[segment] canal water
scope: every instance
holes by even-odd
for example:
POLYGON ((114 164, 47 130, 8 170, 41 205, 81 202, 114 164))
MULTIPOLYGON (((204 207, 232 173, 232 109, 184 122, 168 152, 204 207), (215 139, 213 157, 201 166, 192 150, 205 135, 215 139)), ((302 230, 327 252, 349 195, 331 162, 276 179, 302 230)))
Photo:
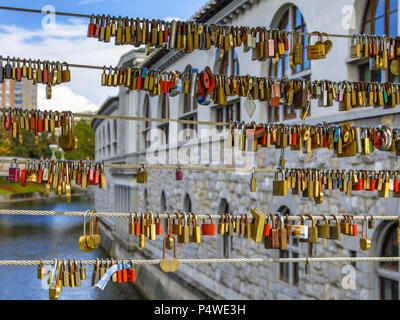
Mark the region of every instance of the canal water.
MULTIPOLYGON (((7 260, 29 260, 63 258, 82 259, 107 258, 107 252, 99 248, 90 253, 84 253, 79 249, 78 240, 82 233, 83 217, 47 216, 24 216, 0 215, 0 260, 7 260)), ((37 279, 37 266, 0 266, 0 300, 14 299, 21 300, 43 299, 48 301, 48 287, 44 280, 37 279)), ((109 282, 104 290, 91 287, 91 280, 92 266, 85 266, 87 279, 83 281, 81 287, 71 288, 63 287, 59 300, 75 300, 80 299, 103 300, 117 299, 122 300, 142 298, 132 284, 124 283, 120 284, 109 282)), ((72 202, 68 204, 57 199, 44 199, 8 204, 0 203, 0 208, 69 211, 83 211, 94 208, 92 200, 85 197, 73 197, 72 202)), ((46 276, 50 267, 46 265, 46 276)))

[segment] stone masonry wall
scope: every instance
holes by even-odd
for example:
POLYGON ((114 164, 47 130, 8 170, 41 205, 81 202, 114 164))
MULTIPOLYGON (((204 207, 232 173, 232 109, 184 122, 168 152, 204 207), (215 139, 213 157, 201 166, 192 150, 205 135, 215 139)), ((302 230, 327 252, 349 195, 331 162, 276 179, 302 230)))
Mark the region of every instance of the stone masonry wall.
MULTIPOLYGON (((133 181, 133 187, 137 192, 137 199, 133 199, 132 210, 148 210, 160 212, 161 192, 166 192, 167 211, 184 210, 184 200, 186 193, 191 197, 192 211, 198 213, 218 213, 221 198, 226 200, 232 213, 246 213, 254 206, 274 213, 282 206, 288 207, 292 214, 303 213, 348 214, 398 215, 398 203, 396 198, 383 199, 370 192, 353 192, 352 198, 339 191, 324 191, 324 204, 316 205, 313 200, 297 196, 279 197, 272 197, 272 174, 257 173, 257 192, 253 193, 249 191, 250 176, 233 173, 184 171, 182 181, 176 181, 174 170, 148 170, 148 184, 137 184, 133 181), (147 189, 147 208, 145 202, 145 189, 147 189)), ((189 280, 195 287, 201 285, 209 290, 217 297, 228 299, 374 299, 377 295, 376 288, 376 265, 371 263, 356 263, 356 290, 344 290, 341 285, 344 274, 342 274, 343 263, 329 264, 312 263, 310 275, 304 275, 304 264, 299 264, 299 280, 297 286, 291 285, 279 279, 279 264, 181 265, 176 275, 189 280)), ((379 169, 390 168, 397 169, 397 159, 393 153, 377 151, 370 155, 342 159, 332 158, 332 151, 320 149, 307 154, 297 151, 286 151, 286 167, 347 168, 379 169)), ((318 244, 314 245, 300 243, 298 257, 310 256, 321 257, 350 256, 352 251, 356 251, 357 256, 372 255, 380 255, 379 240, 379 223, 375 229, 369 232, 369 236, 373 241, 372 249, 366 254, 359 249, 359 237, 351 237, 343 236, 341 241, 320 239, 318 244)), ((214 237, 202 237, 202 244, 178 244, 178 258, 223 258, 223 237, 218 235, 214 237)), ((235 233, 230 257, 279 257, 279 250, 266 250, 263 244, 244 239, 235 233)), ((143 255, 138 248, 136 237, 128 235, 128 222, 120 219, 113 235, 127 243, 118 245, 114 252, 132 252, 136 255, 143 255)), ((280 150, 260 148, 257 154, 258 167, 275 168, 280 154, 280 150)), ((112 189, 113 179, 109 179, 109 189, 96 191, 96 207, 113 210, 112 189)), ((162 237, 156 241, 146 240, 146 257, 151 258, 162 258, 162 237)), ((400 116, 388 116, 383 119, 379 118, 357 121, 365 125, 376 125, 381 122, 391 126, 399 126, 400 116)), ((154 266, 146 267, 144 274, 154 273, 154 266)), ((180 298, 179 290, 174 290, 168 293, 180 298)), ((163 273, 156 272, 158 281, 164 277, 163 273)), ((139 164, 145 161, 144 157, 139 159, 139 164)), ((359 224, 359 236, 362 228, 359 224)))

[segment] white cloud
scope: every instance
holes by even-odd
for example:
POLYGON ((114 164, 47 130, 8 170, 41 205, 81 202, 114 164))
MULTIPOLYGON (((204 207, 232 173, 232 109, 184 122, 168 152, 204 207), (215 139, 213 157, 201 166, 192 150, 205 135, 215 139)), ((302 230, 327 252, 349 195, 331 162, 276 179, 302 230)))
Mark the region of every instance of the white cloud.
POLYGON ((174 20, 177 21, 179 21, 177 20, 181 21, 184 19, 177 17, 173 17, 167 16, 169 17, 165 17, 164 20, 170 22, 174 20))
POLYGON ((82 95, 79 95, 73 92, 71 88, 64 86, 58 86, 52 87, 52 98, 47 100, 46 95, 46 86, 42 85, 39 85, 38 90, 38 94, 37 96, 39 109, 44 110, 70 111, 75 112, 84 113, 88 111, 97 111, 99 106, 95 104, 82 95))
MULTIPOLYGON (((12 25, 0 25, 0 42, 3 46, 0 50, 0 54, 4 56, 39 59, 80 64, 115 66, 118 62, 121 55, 135 48, 129 45, 119 46, 115 46, 113 42, 107 43, 100 42, 95 39, 86 37, 87 31, 87 20, 83 19, 71 19, 65 24, 57 23, 55 30, 43 30, 40 26, 36 29, 28 29, 12 25)), ((59 100, 65 105, 64 101, 76 102, 83 106, 87 105, 89 110, 96 110, 108 96, 118 94, 118 88, 114 88, 102 87, 100 84, 102 71, 91 69, 71 68, 71 82, 59 85, 53 88, 53 96, 55 97, 59 94, 58 91, 62 92, 63 98, 59 100), (78 101, 79 95, 88 101, 82 99, 78 101), (61 89, 65 87, 70 90, 61 89)), ((38 85, 39 95, 44 95, 45 89, 44 85, 38 85)), ((51 109, 54 110, 59 107, 52 98, 51 109)), ((43 100, 38 100, 39 104, 44 103, 43 100)), ((76 107, 71 105, 68 109, 72 109, 76 107)))

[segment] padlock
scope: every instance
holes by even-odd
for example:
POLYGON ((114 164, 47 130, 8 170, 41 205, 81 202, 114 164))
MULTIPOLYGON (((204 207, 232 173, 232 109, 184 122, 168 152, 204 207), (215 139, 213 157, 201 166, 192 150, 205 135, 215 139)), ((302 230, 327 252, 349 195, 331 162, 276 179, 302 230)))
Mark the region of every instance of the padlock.
POLYGON ((175 174, 176 176, 176 180, 182 180, 183 178, 183 173, 181 169, 180 168, 179 166, 176 170, 175 174))
POLYGON ((218 234, 222 235, 225 234, 225 214, 221 214, 220 222, 218 224, 218 234))
POLYGON ((308 275, 311 273, 309 259, 307 258, 305 266, 305 274, 308 275))
POLYGON ((318 237, 322 238, 326 238, 326 239, 330 238, 330 225, 328 224, 328 220, 326 216, 322 214, 322 216, 324 219, 324 223, 322 223, 321 224, 320 219, 317 224, 318 233, 318 237))
POLYGON ((20 169, 18 165, 18 159, 13 159, 13 160, 9 169, 9 172, 8 181, 13 182, 18 182, 20 177, 20 169))
POLYGON ((180 213, 176 213, 177 218, 178 222, 179 223, 175 223, 175 219, 174 218, 174 223, 172 225, 172 234, 181 235, 182 231, 181 216, 181 214, 180 213))
POLYGON ((308 239, 308 227, 305 223, 305 219, 303 215, 299 214, 296 216, 299 216, 301 220, 301 224, 296 224, 292 226, 292 234, 293 238, 301 239, 305 240, 308 239))
POLYGON ((159 213, 158 215, 157 213, 157 217, 156 220, 157 218, 155 225, 156 223, 156 235, 162 235, 163 233, 162 223, 160 217, 159 213))
POLYGON ((367 218, 365 215, 365 220, 362 220, 362 236, 360 239, 360 248, 365 251, 368 251, 371 247, 372 242, 371 241, 368 237, 368 228, 367 223, 364 222, 368 219, 367 218), (366 229, 365 238, 364 235, 364 223, 365 225, 365 231, 366 229))
POLYGON ((193 221, 194 223, 193 230, 194 228, 193 233, 191 240, 192 242, 199 243, 201 242, 201 235, 199 223, 197 214, 193 213, 193 221))
POLYGON ((282 250, 287 250, 287 246, 288 230, 286 229, 283 216, 280 216, 280 220, 279 237, 279 249, 282 250))
POLYGON ((136 280, 136 272, 133 262, 133 260, 131 260, 131 269, 130 267, 127 271, 127 282, 135 282, 136 280))
POLYGON ((311 243, 318 243, 318 230, 315 223, 315 218, 310 214, 306 214, 305 216, 310 218, 312 222, 312 226, 308 228, 308 238, 306 242, 311 243))
POLYGON ((252 192, 256 192, 256 182, 255 173, 255 169, 253 168, 250 181, 250 191, 252 192))
POLYGON ((210 213, 209 216, 211 223, 205 223, 203 222, 201 227, 202 231, 202 235, 205 236, 215 236, 215 224, 213 219, 211 215, 210 213))
POLYGON ((264 225, 263 235, 264 237, 268 237, 270 234, 271 227, 270 218, 268 215, 266 218, 266 223, 264 225))
POLYGON ((282 176, 282 178, 280 181, 278 177, 279 176, 279 172, 276 172, 275 175, 273 182, 273 195, 276 196, 287 196, 287 181, 285 178, 285 170, 284 170, 281 168, 276 169, 279 170, 282 176))
POLYGON ((313 32, 309 35, 309 39, 307 49, 307 59, 309 60, 322 59, 326 58, 326 49, 325 45, 322 40, 322 34, 319 32, 313 32), (317 41, 313 46, 311 43, 311 39, 312 35, 318 35, 319 37, 319 41, 317 41))
POLYGON ((142 167, 138 169, 137 173, 137 177, 136 178, 137 183, 141 183, 146 184, 147 182, 147 171, 145 171, 145 167, 144 164, 141 164, 142 167))
POLYGON ((329 216, 332 216, 335 220, 336 221, 336 225, 332 225, 331 223, 331 219, 329 222, 329 239, 340 240, 341 238, 341 225, 339 224, 339 220, 336 215, 332 214, 329 216))

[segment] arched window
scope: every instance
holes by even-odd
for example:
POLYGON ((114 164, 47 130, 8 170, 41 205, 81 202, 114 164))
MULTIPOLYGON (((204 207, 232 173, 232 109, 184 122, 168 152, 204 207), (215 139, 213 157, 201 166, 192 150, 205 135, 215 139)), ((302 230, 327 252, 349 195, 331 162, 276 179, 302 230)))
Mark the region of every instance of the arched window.
MULTIPOLYGON (((226 52, 221 60, 216 62, 214 68, 215 73, 230 76, 235 76, 240 74, 239 60, 235 48, 231 47, 228 52, 226 52)), ((240 99, 236 99, 229 101, 227 105, 219 105, 213 108, 215 115, 215 121, 219 122, 240 121, 240 99)), ((222 127, 217 127, 218 130, 222 130, 222 127)))
MULTIPOLYGON (((228 235, 226 232, 223 237, 223 258, 230 258, 231 253, 233 249, 233 237, 228 235)), ((229 205, 226 199, 222 199, 220 203, 218 212, 221 213, 230 213, 230 210, 229 205)))
MULTIPOLYGON (((160 113, 161 118, 169 118, 169 96, 166 94, 162 93, 159 99, 159 103, 160 113)), ((163 140, 161 144, 168 144, 169 142, 169 124, 170 123, 166 122, 161 124, 157 127, 162 130, 164 134, 163 140)))
MULTIPOLYGON (((383 35, 385 34, 392 37, 396 37, 398 33, 398 0, 370 0, 366 2, 361 29, 361 33, 383 35)), ((393 81, 398 82, 399 77, 394 77, 389 70, 370 70, 369 63, 359 66, 360 81, 371 82, 379 81, 377 82, 393 81)))
POLYGON ((148 188, 144 189, 144 193, 143 204, 144 207, 143 208, 144 211, 148 211, 149 202, 148 201, 148 193, 147 189, 148 188))
MULTIPOLYGON (((189 93, 183 95, 183 103, 182 114, 180 115, 180 119, 193 120, 197 120, 197 98, 195 94, 192 98, 189 93)), ((197 125, 193 124, 183 124, 179 127, 184 130, 187 130, 184 135, 186 140, 190 139, 195 137, 195 133, 197 133, 197 125)), ((184 70, 184 72, 189 72, 193 69, 192 68, 189 64, 184 70)))
POLYGON ((166 192, 162 191, 161 196, 161 211, 165 212, 167 210, 167 206, 165 193, 166 192))
MULTIPOLYGON (((150 147, 150 141, 147 141, 147 134, 150 130, 150 123, 149 121, 145 121, 144 124, 144 128, 142 132, 143 142, 144 147, 146 148, 150 147)), ((146 94, 144 98, 143 109, 143 116, 149 118, 150 116, 150 107, 149 96, 146 94)))
MULTIPOLYGON (((399 300, 399 262, 381 262, 377 270, 379 281, 379 295, 381 300, 399 300)), ((391 257, 399 255, 399 248, 397 240, 397 223, 391 223, 386 225, 382 229, 382 235, 383 233, 381 248, 380 252, 380 256, 385 257, 391 257)))
POLYGON ((218 73, 229 76, 238 75, 240 71, 239 66, 239 61, 237 53, 234 47, 231 47, 228 52, 226 52, 221 60, 216 62, 214 69, 215 72, 218 73))
MULTIPOLYGON (((279 271, 280 280, 290 284, 294 286, 298 286, 299 272, 298 263, 281 263, 279 271)), ((288 237, 288 243, 287 250, 280 250, 280 258, 297 258, 299 255, 299 251, 298 240, 292 237, 288 237)), ((278 209, 278 212, 281 216, 286 214, 291 215, 291 212, 289 208, 285 206, 283 206, 278 209)))
POLYGON ((115 118, 113 121, 113 132, 114 130, 113 135, 114 133, 113 140, 113 153, 117 153, 117 122, 115 118))
MULTIPOLYGON (((185 93, 184 96, 183 114, 185 114, 194 110, 197 110, 197 102, 196 95, 192 98, 189 93, 185 93)), ((185 73, 187 73, 191 72, 192 68, 191 65, 188 65, 184 70, 185 73)))
POLYGON ((111 155, 111 134, 110 121, 107 121, 107 156, 110 157, 111 155))
MULTIPOLYGON (((281 78, 290 76, 300 72, 303 72, 311 68, 310 62, 307 58, 308 35, 301 35, 300 40, 303 49, 302 60, 300 64, 297 64, 295 70, 291 69, 289 65, 289 53, 286 52, 285 56, 281 57, 278 63, 274 64, 272 59, 270 59, 269 68, 269 76, 273 77, 281 78)), ((281 30, 292 30, 302 32, 308 32, 304 18, 300 10, 295 5, 291 5, 278 13, 278 15, 274 20, 273 26, 281 30)), ((268 120, 271 122, 288 120, 296 118, 296 113, 293 106, 283 105, 282 108, 282 116, 280 113, 281 107, 271 107, 268 103, 268 120)), ((309 78, 309 75, 304 75, 303 78, 309 78)))
POLYGON ((186 194, 184 200, 184 212, 192 212, 192 205, 190 197, 188 194, 186 194))

